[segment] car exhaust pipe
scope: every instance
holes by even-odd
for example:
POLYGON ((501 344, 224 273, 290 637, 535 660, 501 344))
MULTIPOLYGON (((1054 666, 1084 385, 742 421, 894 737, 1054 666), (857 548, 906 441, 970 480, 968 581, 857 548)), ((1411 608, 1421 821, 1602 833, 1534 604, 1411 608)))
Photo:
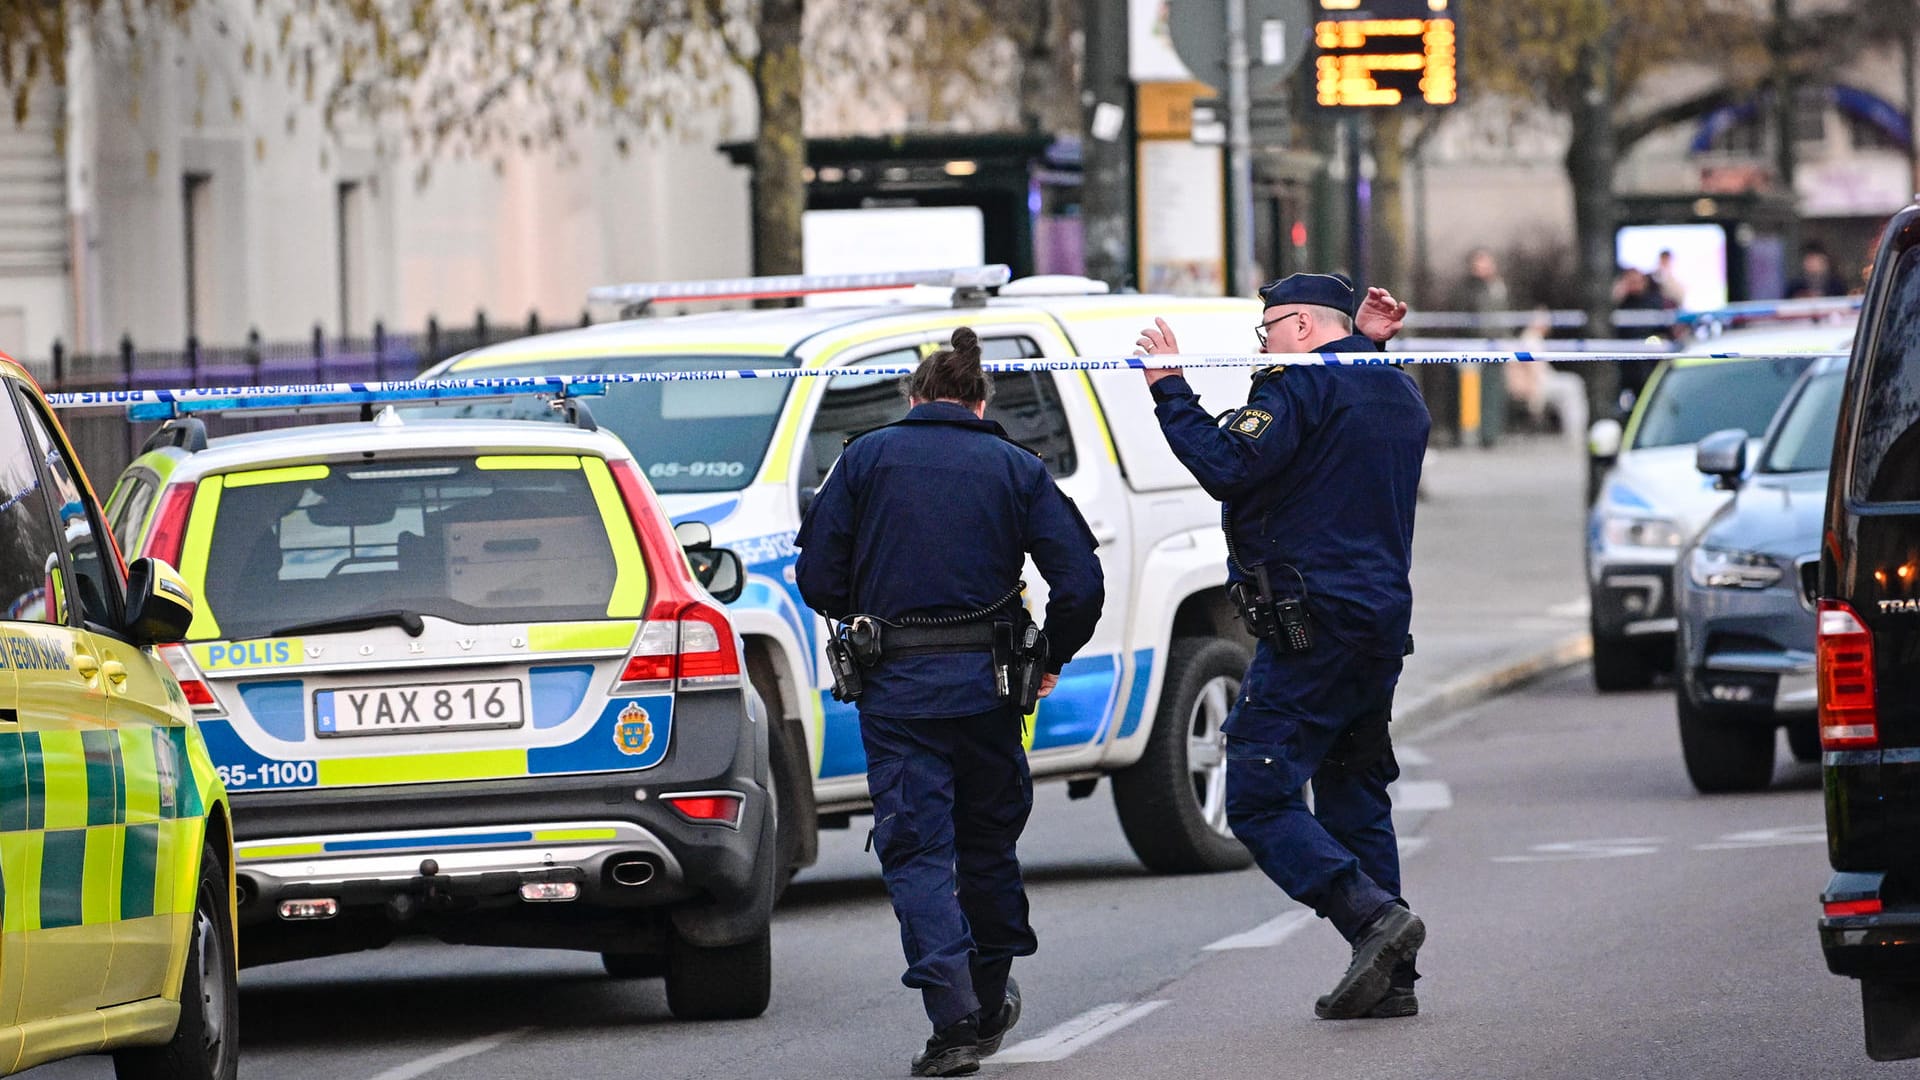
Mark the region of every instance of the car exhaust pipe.
POLYGON ((609 875, 616 884, 627 887, 638 887, 649 883, 654 877, 657 871, 656 863, 651 859, 639 857, 631 857, 617 860, 609 867, 609 875))

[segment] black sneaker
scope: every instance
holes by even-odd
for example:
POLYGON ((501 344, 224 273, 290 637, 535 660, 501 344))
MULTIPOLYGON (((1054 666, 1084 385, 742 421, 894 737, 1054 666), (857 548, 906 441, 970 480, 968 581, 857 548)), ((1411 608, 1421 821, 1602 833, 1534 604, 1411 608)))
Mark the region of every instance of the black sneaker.
MULTIPOLYGON (((1420 1010, 1415 990, 1410 987, 1391 987, 1386 995, 1364 1014, 1364 1018, 1400 1018, 1416 1016, 1420 1010)), ((1322 1019, 1333 1019, 1328 1013, 1332 995, 1324 995, 1316 1001, 1315 1014, 1322 1019)))
POLYGON ((1366 1017, 1390 993, 1393 971, 1401 961, 1411 958, 1424 941, 1425 929, 1422 920, 1412 911, 1394 904, 1371 922, 1355 942, 1350 966, 1336 987, 1325 997, 1326 1007, 1324 1011, 1316 1007, 1316 1014, 1326 1019, 1352 1019, 1366 1017))
POLYGON ((978 1025, 978 1054, 981 1059, 999 1052, 1006 1034, 1019 1020, 1022 1007, 1020 991, 1016 981, 1009 976, 1007 983, 1005 999, 1002 1006, 993 1017, 980 1021, 978 1025))
POLYGON ((978 1071, 980 1062, 976 1021, 971 1016, 936 1032, 929 1039, 924 1050, 912 1058, 912 1075, 918 1077, 948 1077, 972 1074, 978 1071))

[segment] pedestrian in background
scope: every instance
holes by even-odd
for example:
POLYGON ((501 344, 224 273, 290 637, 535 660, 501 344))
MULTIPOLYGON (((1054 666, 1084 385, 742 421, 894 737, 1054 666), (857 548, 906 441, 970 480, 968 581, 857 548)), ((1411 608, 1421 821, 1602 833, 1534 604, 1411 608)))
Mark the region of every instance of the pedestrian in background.
POLYGON ((1788 298, 1813 298, 1846 296, 1849 290, 1845 280, 1834 270, 1830 254, 1820 241, 1808 241, 1801 246, 1800 274, 1789 282, 1786 294, 1788 298))
POLYGON ((1496 337, 1513 328, 1494 317, 1511 311, 1509 288, 1501 275, 1494 255, 1488 248, 1475 248, 1468 256, 1468 276, 1462 284, 1457 299, 1458 309, 1478 316, 1477 329, 1487 337, 1496 337))
MULTIPOLYGON (((1426 927, 1404 902, 1388 786, 1399 774, 1388 731, 1394 687, 1411 646, 1409 577, 1416 493, 1431 420, 1413 381, 1397 366, 1272 366, 1255 372, 1247 405, 1216 424, 1178 369, 1146 369, 1159 423, 1174 453, 1224 509, 1230 593, 1258 643, 1227 722, 1227 821, 1264 872, 1289 895, 1328 919, 1353 947, 1349 968, 1314 1010, 1327 1019, 1411 1016, 1417 1012, 1415 959, 1426 927), (1310 811, 1304 793, 1310 781, 1315 797, 1310 811)), ((1362 306, 1353 283, 1342 275, 1296 274, 1266 285, 1257 339, 1264 353, 1371 352, 1399 329, 1407 309, 1383 289, 1370 289, 1362 306)), ((1148 356, 1176 356, 1179 347, 1169 324, 1157 318, 1136 343, 1148 356)))
POLYGON ((1011 960, 1037 950, 1015 846, 1032 808, 1032 786, 1022 742, 1025 708, 1009 699, 1009 659, 996 643, 1030 625, 1020 604, 1020 574, 1029 554, 1049 586, 1038 696, 1050 694, 1062 668, 1091 638, 1105 598, 1096 541, 1072 501, 1059 490, 1038 455, 1014 443, 984 414, 991 390, 975 332, 963 326, 906 381, 910 409, 901 422, 852 438, 810 506, 798 535, 797 585, 807 603, 840 626, 867 626, 879 644, 862 662, 857 702, 875 820, 873 837, 909 965, 902 982, 919 990, 935 1032, 912 1062, 913 1076, 952 1076, 975 1072, 981 1058, 996 1052, 1022 1008, 1011 960))

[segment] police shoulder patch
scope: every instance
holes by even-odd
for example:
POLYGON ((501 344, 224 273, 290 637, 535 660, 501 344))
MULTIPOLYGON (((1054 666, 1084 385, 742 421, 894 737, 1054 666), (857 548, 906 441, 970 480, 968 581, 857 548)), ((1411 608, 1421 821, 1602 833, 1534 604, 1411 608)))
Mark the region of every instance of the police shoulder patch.
POLYGON ((1273 415, 1263 410, 1245 407, 1231 421, 1228 426, 1229 430, 1252 439, 1259 439, 1273 422, 1273 415))

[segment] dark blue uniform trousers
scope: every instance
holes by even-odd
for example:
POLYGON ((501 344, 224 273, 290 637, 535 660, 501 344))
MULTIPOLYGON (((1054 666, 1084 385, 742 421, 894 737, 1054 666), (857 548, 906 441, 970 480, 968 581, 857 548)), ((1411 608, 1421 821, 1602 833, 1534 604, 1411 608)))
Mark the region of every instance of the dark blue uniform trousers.
POLYGON ((1249 848, 1258 866, 1288 894, 1330 920, 1350 942, 1383 906, 1400 900, 1399 858, 1387 787, 1400 774, 1386 737, 1392 697, 1403 662, 1356 653, 1323 633, 1307 653, 1279 653, 1263 642, 1258 646, 1240 698, 1228 720, 1227 813, 1232 832, 1249 848), (1304 795, 1309 781, 1314 792, 1311 810, 1304 795))
POLYGON ((902 720, 861 713, 861 727, 875 817, 874 838, 888 892, 897 916, 908 966, 902 983, 921 989, 927 1013, 937 1031, 1004 999, 1013 957, 1031 955, 1037 950, 1015 846, 1032 810, 1032 783, 1022 744, 1022 718, 1010 707, 968 717, 902 720))

